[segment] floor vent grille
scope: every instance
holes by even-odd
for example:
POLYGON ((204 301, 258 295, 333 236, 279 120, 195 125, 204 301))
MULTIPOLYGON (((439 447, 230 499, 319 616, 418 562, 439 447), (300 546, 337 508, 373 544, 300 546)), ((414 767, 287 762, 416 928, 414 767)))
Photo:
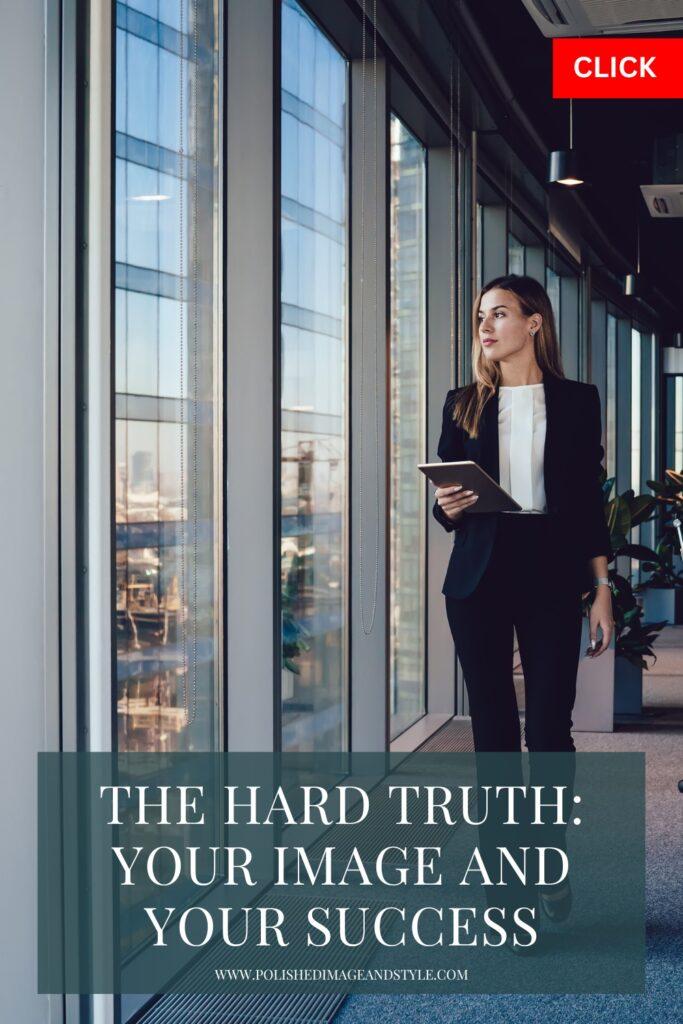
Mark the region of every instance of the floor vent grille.
POLYGON ((471 720, 467 718, 460 719, 454 718, 448 722, 425 743, 419 748, 419 752, 472 752, 474 749, 471 724, 471 720))
POLYGON ((332 1021, 344 1000, 344 996, 328 994, 289 995, 283 994, 265 995, 207 995, 183 994, 162 996, 151 1009, 138 1018, 137 1024, 327 1024, 332 1021))

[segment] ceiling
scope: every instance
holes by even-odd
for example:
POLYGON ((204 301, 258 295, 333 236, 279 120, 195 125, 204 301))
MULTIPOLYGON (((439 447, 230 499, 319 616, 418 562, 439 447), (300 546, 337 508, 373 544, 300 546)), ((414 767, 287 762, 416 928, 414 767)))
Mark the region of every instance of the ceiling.
MULTIPOLYGON (((670 301, 677 311, 666 319, 683 318, 683 220, 653 220, 648 213, 639 191, 639 185, 653 182, 653 148, 656 137, 683 132, 683 101, 584 101, 574 101, 574 145, 585 157, 589 185, 581 189, 581 198, 617 249, 635 265, 636 253, 636 216, 641 220, 641 269, 646 278, 670 301)), ((549 150, 568 146, 568 101, 551 99, 551 40, 543 36, 520 0, 461 0, 476 23, 509 85, 517 102, 549 150)))

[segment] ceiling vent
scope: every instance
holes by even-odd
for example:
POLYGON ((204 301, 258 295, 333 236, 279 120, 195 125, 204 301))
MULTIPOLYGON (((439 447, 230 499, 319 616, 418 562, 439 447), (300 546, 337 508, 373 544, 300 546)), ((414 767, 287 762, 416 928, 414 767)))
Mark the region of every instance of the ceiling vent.
POLYGON ((529 13, 545 37, 615 35, 652 35, 683 30, 683 0, 521 0, 529 13))

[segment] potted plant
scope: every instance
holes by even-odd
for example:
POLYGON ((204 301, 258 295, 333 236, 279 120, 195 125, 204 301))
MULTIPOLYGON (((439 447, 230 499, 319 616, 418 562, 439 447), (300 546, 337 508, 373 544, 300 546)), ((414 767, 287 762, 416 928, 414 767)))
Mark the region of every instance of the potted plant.
POLYGON ((642 569, 650 574, 637 590, 643 594, 643 608, 647 618, 659 618, 669 624, 683 625, 683 573, 676 568, 674 560, 675 555, 673 540, 665 536, 656 547, 656 561, 647 561, 642 564, 642 569))
POLYGON ((670 624, 683 624, 683 572, 676 563, 679 559, 676 552, 677 544, 674 520, 683 516, 683 475, 667 469, 665 481, 648 481, 648 486, 654 491, 654 500, 664 515, 664 535, 655 552, 655 558, 642 564, 643 570, 650 573, 649 578, 642 583, 639 589, 643 594, 643 605, 646 617, 661 619, 670 624))
MULTIPOLYGON (((609 575, 612 590, 615 627, 613 648, 598 658, 582 657, 577 680, 577 698, 573 714, 575 728, 580 731, 612 731, 614 714, 638 714, 642 709, 642 670, 647 667, 646 657, 653 656, 652 645, 663 622, 646 623, 643 619, 643 612, 636 599, 629 576, 619 571, 617 559, 634 558, 642 562, 656 560, 656 553, 646 546, 630 544, 628 538, 633 528, 649 520, 656 506, 655 499, 649 495, 636 496, 632 489, 612 497, 615 480, 607 477, 603 469, 602 482, 606 521, 609 528, 612 553, 609 575)), ((586 600, 581 649, 585 652, 589 642, 588 614, 592 598, 590 594, 586 600)))

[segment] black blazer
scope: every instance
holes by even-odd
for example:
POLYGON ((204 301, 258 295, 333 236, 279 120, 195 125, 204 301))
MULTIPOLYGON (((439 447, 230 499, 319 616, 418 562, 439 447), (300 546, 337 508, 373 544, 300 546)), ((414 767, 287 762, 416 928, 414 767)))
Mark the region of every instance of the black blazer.
MULTIPOLYGON (((596 386, 560 378, 545 372, 543 379, 546 409, 546 434, 544 454, 544 482, 548 512, 551 516, 552 533, 557 556, 548 572, 570 590, 580 594, 592 588, 592 575, 588 560, 599 555, 611 556, 609 532, 606 522, 599 475, 604 452, 601 443, 600 399, 596 386)), ((488 564, 496 533, 500 513, 465 513, 457 524, 453 523, 435 502, 432 513, 446 530, 455 532, 454 543, 442 591, 445 595, 457 598, 466 597, 475 589, 488 564)), ((489 399, 483 410, 478 437, 473 439, 451 419, 457 391, 448 391, 443 412, 443 422, 438 454, 442 461, 474 460, 499 483, 498 414, 498 391, 489 399)))

